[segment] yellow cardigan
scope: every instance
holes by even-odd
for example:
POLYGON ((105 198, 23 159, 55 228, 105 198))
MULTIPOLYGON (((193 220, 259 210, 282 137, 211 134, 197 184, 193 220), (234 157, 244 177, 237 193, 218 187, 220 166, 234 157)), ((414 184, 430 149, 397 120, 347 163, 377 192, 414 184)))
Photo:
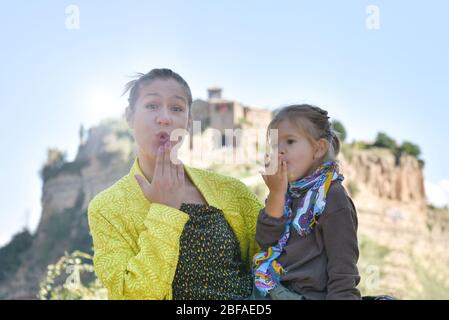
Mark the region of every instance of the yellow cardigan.
MULTIPOLYGON (((189 218, 187 214, 177 209, 157 203, 150 203, 144 196, 134 177, 136 173, 143 175, 136 158, 130 172, 110 187, 96 195, 88 206, 88 218, 94 246, 94 268, 98 277, 106 288, 110 299, 172 299, 172 283, 178 263, 180 237, 184 227, 189 218)), ((208 171, 185 166, 185 171, 206 200, 208 204, 222 210, 226 219, 234 232, 240 244, 241 256, 250 269, 252 257, 260 249, 255 240, 256 221, 259 211, 263 206, 253 193, 239 180, 208 171)))

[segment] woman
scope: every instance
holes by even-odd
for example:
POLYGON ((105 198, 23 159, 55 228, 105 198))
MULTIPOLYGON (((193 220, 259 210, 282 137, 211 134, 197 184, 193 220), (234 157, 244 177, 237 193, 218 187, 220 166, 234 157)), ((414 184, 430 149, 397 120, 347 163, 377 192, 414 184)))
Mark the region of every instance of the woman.
POLYGON ((255 229, 258 213, 263 204, 238 180, 207 171, 185 166, 169 156, 177 155, 169 135, 175 129, 187 129, 190 122, 192 98, 190 88, 183 78, 169 69, 154 69, 127 84, 126 93, 129 89, 129 105, 126 110, 126 119, 133 132, 138 149, 135 161, 129 173, 109 188, 96 195, 89 205, 88 218, 94 245, 94 267, 97 275, 107 289, 110 299, 242 299, 251 295, 252 288, 251 261, 253 255, 260 249, 255 241, 255 229))

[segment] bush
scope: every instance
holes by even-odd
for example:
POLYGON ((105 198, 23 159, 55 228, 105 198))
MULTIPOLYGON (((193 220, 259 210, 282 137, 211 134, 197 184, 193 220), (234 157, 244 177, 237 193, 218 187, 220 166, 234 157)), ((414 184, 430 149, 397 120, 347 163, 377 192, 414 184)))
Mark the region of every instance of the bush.
POLYGON ((54 163, 46 164, 39 173, 44 182, 56 177, 61 173, 74 174, 80 174, 81 170, 89 164, 89 162, 86 158, 86 160, 80 160, 71 162, 59 161, 54 163))
POLYGON ((400 147, 401 152, 407 154, 408 154, 417 158, 421 153, 419 146, 410 142, 405 141, 400 147))
POLYGON ((40 290, 37 298, 44 300, 78 300, 93 299, 98 300, 103 299, 107 299, 107 291, 95 276, 93 266, 93 260, 92 256, 80 251, 76 251, 70 254, 66 253, 53 265, 47 266, 47 276, 40 284, 40 290))
POLYGON ((358 150, 365 150, 370 148, 370 145, 362 141, 354 141, 353 143, 354 147, 358 150))
POLYGON ((387 135, 387 134, 380 132, 377 136, 375 141, 373 145, 376 147, 389 149, 393 151, 395 151, 396 147, 396 141, 387 135))
POLYGON ((423 169, 425 165, 425 161, 421 159, 418 159, 419 168, 422 169, 423 169))
POLYGON ((421 153, 420 147, 412 142, 404 141, 399 147, 396 142, 396 141, 384 133, 380 132, 377 136, 375 141, 373 145, 375 147, 384 148, 388 149, 392 151, 396 158, 396 164, 399 165, 401 156, 405 154, 415 157, 419 162, 420 168, 424 167, 424 161, 418 158, 421 153))
POLYGON ((33 237, 27 229, 25 229, 15 235, 9 243, 0 249, 0 283, 7 278, 7 276, 13 273, 17 270, 21 263, 21 255, 30 247, 32 243, 33 237))
POLYGON ((346 144, 342 144, 341 147, 341 152, 346 159, 350 162, 352 161, 353 155, 353 151, 351 145, 346 144))
POLYGON ((370 238, 363 234, 358 234, 358 242, 360 255, 358 263, 358 268, 360 273, 361 279, 358 287, 362 294, 362 296, 371 296, 388 293, 384 291, 386 288, 379 287, 376 284, 384 274, 384 269, 387 264, 386 258, 391 251, 389 248, 377 242, 376 239, 370 238))

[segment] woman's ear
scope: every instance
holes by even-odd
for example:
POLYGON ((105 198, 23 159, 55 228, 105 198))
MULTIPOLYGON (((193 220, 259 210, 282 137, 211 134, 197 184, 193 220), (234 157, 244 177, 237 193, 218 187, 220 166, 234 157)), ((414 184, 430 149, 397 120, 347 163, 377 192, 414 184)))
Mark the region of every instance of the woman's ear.
POLYGON ((128 126, 132 129, 134 129, 134 113, 131 109, 129 105, 127 108, 126 106, 125 114, 126 120, 128 124, 128 126))
POLYGON ((187 129, 189 132, 192 127, 193 125, 193 119, 191 107, 192 106, 188 106, 188 116, 187 125, 187 129))
POLYGON ((192 128, 193 130, 193 120, 191 116, 189 116, 187 123, 187 130, 189 133, 192 128))

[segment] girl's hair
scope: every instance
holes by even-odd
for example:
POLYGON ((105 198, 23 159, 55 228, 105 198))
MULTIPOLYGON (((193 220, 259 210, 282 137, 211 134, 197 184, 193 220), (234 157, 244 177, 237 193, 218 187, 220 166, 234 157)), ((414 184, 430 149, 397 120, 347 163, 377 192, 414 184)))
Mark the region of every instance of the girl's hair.
POLYGON ((135 109, 135 104, 139 96, 141 87, 144 85, 147 85, 156 80, 165 80, 172 79, 179 83, 183 88, 188 99, 188 104, 189 118, 191 113, 192 96, 190 88, 186 81, 177 73, 169 69, 162 68, 160 69, 153 69, 146 74, 140 73, 136 73, 136 79, 130 81, 126 84, 122 95, 126 94, 129 91, 128 103, 132 113, 135 109))
POLYGON ((276 129, 281 121, 288 120, 292 123, 298 126, 298 128, 309 140, 312 144, 316 144, 317 141, 322 138, 326 139, 329 143, 329 147, 327 152, 321 160, 324 161, 335 160, 340 150, 340 141, 330 122, 329 121, 328 112, 316 106, 305 104, 299 105, 291 105, 283 108, 277 112, 268 126, 267 133, 268 138, 270 129, 276 129))

